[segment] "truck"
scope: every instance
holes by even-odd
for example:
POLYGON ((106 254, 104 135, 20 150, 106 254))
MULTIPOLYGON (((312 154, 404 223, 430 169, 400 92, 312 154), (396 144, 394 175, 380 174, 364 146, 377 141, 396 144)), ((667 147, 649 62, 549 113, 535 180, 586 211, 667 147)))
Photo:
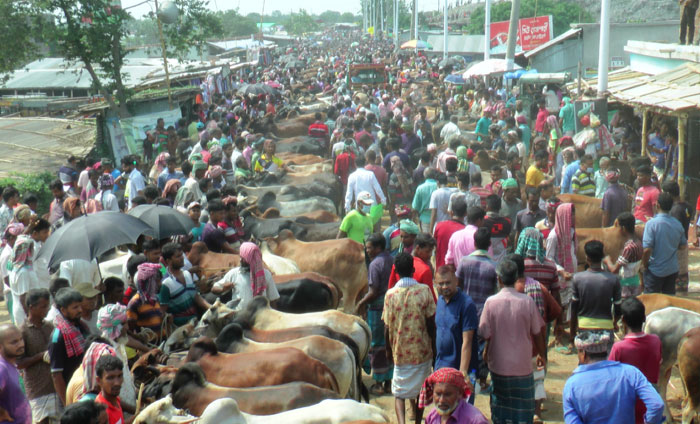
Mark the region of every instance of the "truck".
POLYGON ((346 82, 349 88, 360 87, 364 85, 375 88, 384 88, 388 83, 388 76, 384 64, 350 64, 348 67, 346 82))

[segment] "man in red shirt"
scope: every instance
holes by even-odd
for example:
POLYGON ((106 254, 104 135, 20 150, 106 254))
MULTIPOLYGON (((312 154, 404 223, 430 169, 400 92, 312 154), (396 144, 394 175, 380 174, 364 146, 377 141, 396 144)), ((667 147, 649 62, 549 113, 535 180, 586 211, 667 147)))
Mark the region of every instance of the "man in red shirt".
POLYGON ((329 139, 329 129, 327 125, 322 121, 322 114, 319 112, 315 112, 315 121, 309 126, 308 131, 308 135, 313 138, 320 140, 324 146, 328 143, 329 139))
MULTIPOLYGON (((426 233, 419 233, 415 240, 412 254, 414 258, 414 272, 413 277, 417 282, 428 286, 435 302, 437 302, 437 297, 433 285, 433 270, 430 262, 436 243, 435 239, 430 235, 426 233)), ((393 266, 388 287, 390 289, 401 279, 393 266)))
POLYGON ((455 232, 465 228, 464 222, 467 211, 467 205, 465 196, 456 196, 452 204, 451 214, 452 219, 440 222, 436 224, 433 235, 436 242, 436 269, 440 269, 445 263, 445 255, 447 252, 450 238, 455 232))
MULTIPOLYGON (((609 360, 617 361, 635 366, 643 373, 650 383, 657 384, 662 356, 662 346, 659 337, 654 334, 645 334, 642 329, 645 318, 645 308, 643 303, 633 296, 624 300, 621 306, 623 328, 626 334, 624 339, 614 344, 609 355, 609 360)), ((644 403, 638 398, 635 408, 635 424, 643 424, 646 410, 644 403)))
POLYGON ((106 405, 108 418, 108 424, 124 424, 124 418, 119 396, 123 382, 123 363, 119 358, 109 355, 102 355, 96 363, 95 369, 96 381, 101 390, 94 402, 106 405))
POLYGON ((654 206, 656 203, 660 192, 658 188, 652 184, 651 180, 652 172, 651 167, 644 165, 637 168, 636 172, 639 185, 635 198, 634 215, 637 221, 645 223, 654 216, 654 206))
POLYGON ((355 163, 355 155, 346 140, 343 152, 337 156, 335 161, 334 172, 339 178, 343 186, 343 191, 344 193, 347 186, 349 174, 356 168, 355 163))
POLYGON ((481 203, 481 208, 485 211, 487 208, 487 203, 486 199, 492 194, 493 194, 491 190, 482 186, 482 176, 480 172, 471 176, 471 187, 469 191, 479 196, 481 203))

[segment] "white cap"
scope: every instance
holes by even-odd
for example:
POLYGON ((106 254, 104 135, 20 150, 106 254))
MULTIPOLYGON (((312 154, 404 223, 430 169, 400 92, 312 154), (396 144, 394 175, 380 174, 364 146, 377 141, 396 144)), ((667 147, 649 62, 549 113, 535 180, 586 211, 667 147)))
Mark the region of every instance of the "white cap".
POLYGON ((358 199, 357 197, 358 202, 361 202, 365 204, 371 205, 375 202, 374 201, 371 194, 367 191, 363 191, 358 194, 358 199))

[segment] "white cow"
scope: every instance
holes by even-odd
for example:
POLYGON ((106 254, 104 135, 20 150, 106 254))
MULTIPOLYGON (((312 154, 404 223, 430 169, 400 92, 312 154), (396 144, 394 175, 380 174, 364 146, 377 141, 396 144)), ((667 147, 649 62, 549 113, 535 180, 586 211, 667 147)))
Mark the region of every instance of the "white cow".
POLYGON ((668 307, 663 309, 656 311, 648 315, 644 327, 644 332, 648 334, 655 334, 661 339, 662 347, 662 362, 659 375, 658 386, 660 395, 664 401, 665 407, 665 414, 669 422, 674 422, 666 400, 667 386, 671 376, 672 367, 677 363, 677 352, 679 343, 686 332, 693 328, 700 327, 700 314, 684 309, 673 307, 668 307))

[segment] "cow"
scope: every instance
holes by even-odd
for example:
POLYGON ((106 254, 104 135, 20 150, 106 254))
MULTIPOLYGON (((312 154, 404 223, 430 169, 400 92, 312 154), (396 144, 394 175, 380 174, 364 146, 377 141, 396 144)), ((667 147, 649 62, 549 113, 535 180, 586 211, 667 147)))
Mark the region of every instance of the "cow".
POLYGON ((302 272, 312 271, 326 275, 336 283, 343 293, 340 309, 349 313, 355 313, 355 306, 359 296, 367 289, 367 269, 365 265, 365 259, 364 246, 347 238, 314 242, 303 242, 296 239, 291 231, 284 230, 276 237, 267 238, 261 246, 267 246, 272 253, 292 259, 296 262, 302 272))
POLYGON ((371 332, 365 321, 359 317, 334 310, 320 312, 300 314, 291 314, 280 312, 270 308, 268 299, 259 295, 246 305, 245 309, 237 312, 235 319, 244 329, 276 330, 307 326, 322 325, 327 326, 334 330, 349 336, 357 343, 360 354, 357 358, 363 362, 368 353, 371 339, 371 332))
MULTIPOLYGON (((253 216, 247 216, 244 221, 244 231, 247 236, 260 240, 270 237, 274 237, 284 230, 288 230, 292 232, 297 239, 304 241, 320 241, 334 239, 337 235, 340 225, 338 221, 327 223, 318 223, 303 217, 285 217, 265 219, 253 216)), ((330 213, 324 210, 323 213, 330 213)), ((269 211, 274 209, 266 209, 269 211)))
POLYGON ((317 155, 305 154, 301 154, 289 152, 276 152, 276 155, 286 163, 289 165, 308 165, 313 164, 320 163, 326 160, 322 157, 317 155))
POLYGON ((321 163, 308 165, 289 165, 290 169, 297 175, 302 175, 306 174, 308 175, 312 175, 316 173, 327 172, 333 172, 333 166, 329 161, 321 163))
MULTIPOLYGON (((289 217, 287 218, 303 218, 309 221, 309 223, 331 223, 339 221, 339 217, 334 213, 323 210, 319 210, 315 211, 312 211, 289 217)), ((273 208, 269 208, 259 217, 265 219, 274 218, 278 218, 281 216, 279 211, 273 208)))
POLYGON ((211 403, 205 410, 201 417, 200 424, 266 424, 273 423, 296 424, 341 424, 348 421, 359 420, 367 420, 383 422, 389 421, 387 415, 377 406, 359 403, 353 400, 342 399, 338 400, 325 400, 313 405, 267 416, 256 416, 240 412, 236 400, 230 399, 219 399, 211 403))
POLYGON ((240 265, 240 257, 237 255, 211 252, 203 242, 195 242, 187 254, 188 259, 192 265, 200 268, 204 277, 208 277, 227 272, 227 271, 240 265))
POLYGON ((296 278, 280 283, 276 282, 277 289, 280 296, 276 303, 276 309, 283 312, 292 313, 318 312, 331 309, 337 309, 338 303, 337 291, 335 297, 328 285, 321 282, 306 278, 296 278))
MULTIPOLYGON (((601 241, 604 246, 604 251, 605 255, 610 257, 615 262, 622 251, 627 240, 627 236, 623 236, 617 224, 615 226, 602 228, 576 228, 576 254, 578 263, 581 270, 586 263, 585 245, 588 241, 595 240, 601 241)), ((635 231, 637 236, 641 241, 644 226, 635 226, 635 231)), ((578 217, 578 211, 576 213, 578 217)))
POLYGON ((350 349, 341 342, 321 336, 310 336, 279 343, 261 343, 244 337, 242 328, 236 322, 228 325, 220 332, 215 341, 217 348, 220 352, 233 353, 251 353, 286 347, 297 348, 309 356, 325 364, 334 374, 338 383, 340 396, 345 396, 349 395, 354 398, 359 394, 357 382, 357 377, 361 377, 361 373, 358 373, 360 365, 350 349))
POLYGON ((575 228, 600 228, 602 225, 602 210, 601 208, 602 200, 594 197, 576 194, 570 194, 566 193, 557 195, 557 198, 563 203, 570 203, 574 204, 575 210, 575 228))
POLYGON ((690 330, 684 335, 679 343, 678 350, 678 366, 682 383, 684 388, 685 397, 682 403, 682 424, 690 424, 694 421, 698 424, 698 413, 700 413, 700 328, 695 328, 690 330))
MULTIPOLYGON (((302 280, 325 285, 325 289, 314 289, 315 293, 306 298, 300 298, 295 289, 295 296, 301 300, 303 299, 307 306, 303 306, 307 309, 309 304, 314 305, 314 297, 327 291, 331 296, 330 302, 331 306, 321 310, 333 309, 337 309, 342 295, 342 293, 333 280, 323 275, 313 272, 306 272, 297 274, 277 275, 273 276, 273 279, 276 284, 281 296, 284 289, 283 285, 302 280)), ((298 313, 307 312, 312 312, 314 311, 290 310, 283 309, 280 305, 280 299, 277 303, 277 309, 284 312, 298 313)), ((294 307, 297 305, 293 298, 289 302, 289 307, 294 307)))
POLYGON ((333 201, 327 197, 317 196, 311 196, 305 199, 284 201, 278 200, 276 195, 272 192, 268 192, 262 197, 257 199, 257 209, 263 212, 270 208, 274 208, 278 210, 281 216, 292 216, 317 210, 324 210, 331 213, 335 213, 336 207, 333 201))
POLYGON ((172 393, 173 405, 178 408, 184 409, 195 415, 200 416, 208 405, 216 399, 225 398, 235 399, 243 412, 258 415, 269 415, 315 404, 326 399, 340 399, 339 394, 304 382, 294 382, 281 385, 250 388, 227 388, 206 381, 204 374, 199 366, 194 363, 186 363, 178 370, 172 384, 172 393))
POLYGON ((166 396, 152 403, 142 410, 134 419, 133 424, 191 424, 197 422, 198 418, 188 414, 184 410, 178 409, 173 406, 173 402, 171 396, 166 396))
POLYGON ((281 137, 289 138, 293 137, 304 136, 308 134, 308 127, 315 121, 314 112, 309 114, 305 114, 291 119, 276 122, 273 131, 276 136, 281 137))
POLYGON ((243 388, 247 387, 270 386, 297 381, 305 382, 340 393, 337 380, 328 367, 321 362, 310 357, 298 349, 288 347, 250 353, 243 353, 231 354, 219 352, 212 339, 205 337, 200 337, 192 345, 184 362, 195 362, 200 366, 208 381, 222 386, 243 388))
POLYGON ((673 421, 666 399, 667 387, 671 374, 672 367, 676 364, 678 357, 678 347, 685 333, 692 329, 700 326, 700 314, 675 307, 669 307, 654 312, 648 315, 644 327, 644 332, 648 334, 656 334, 661 339, 662 347, 662 363, 660 369, 658 384, 659 392, 665 404, 665 414, 669 421, 673 421))
POLYGON ((659 293, 649 293, 636 296, 645 306, 645 310, 647 315, 654 311, 669 307, 675 307, 695 312, 700 314, 700 300, 667 295, 659 293))

